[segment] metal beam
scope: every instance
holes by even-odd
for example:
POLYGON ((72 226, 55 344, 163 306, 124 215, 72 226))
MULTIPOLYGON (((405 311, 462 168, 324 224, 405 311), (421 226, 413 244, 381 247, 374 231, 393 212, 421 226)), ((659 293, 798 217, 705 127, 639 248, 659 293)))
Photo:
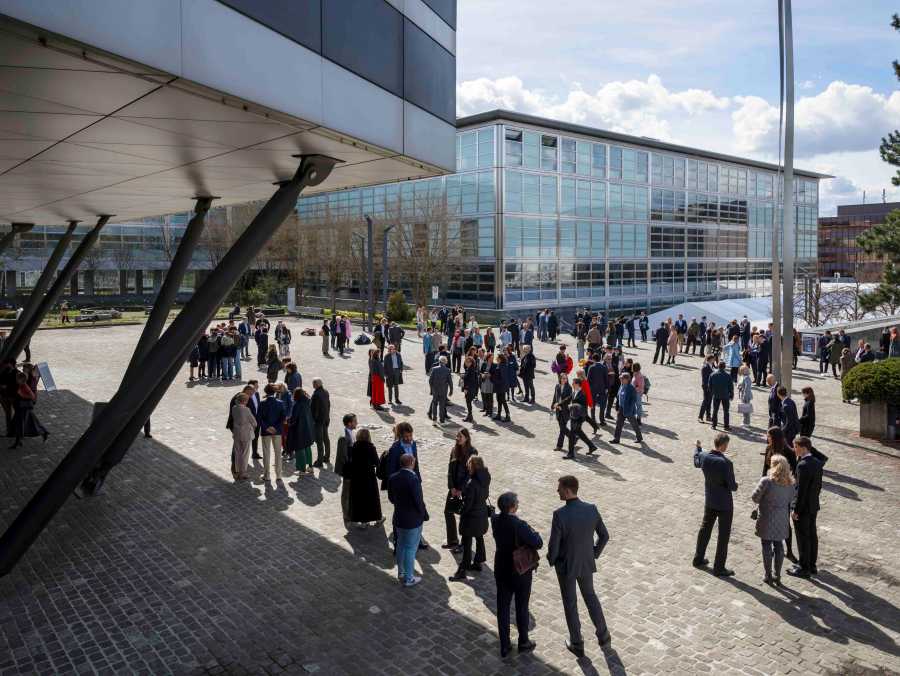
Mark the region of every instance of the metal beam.
POLYGON ((142 364, 142 379, 137 385, 120 389, 107 404, 101 422, 92 422, 70 451, 0 538, 0 575, 6 575, 26 551, 85 476, 94 467, 110 446, 131 425, 142 423, 141 417, 152 403, 151 393, 164 393, 183 365, 184 358, 197 336, 248 266, 296 206, 296 201, 304 187, 317 185, 326 179, 338 160, 320 155, 304 155, 292 180, 281 182, 278 189, 164 333, 153 345, 142 364))
MULTIPOLYGON (((144 359, 161 334, 195 250, 202 236, 206 217, 213 197, 198 197, 195 208, 195 214, 188 224, 163 282, 121 382, 120 391, 137 385, 137 380, 142 378, 144 359)), ((148 420, 156 404, 142 417, 138 415, 115 440, 81 485, 83 495, 92 495, 98 491, 109 471, 122 460, 132 444, 141 427, 148 420), (133 427, 133 433, 126 432, 133 427)))
POLYGON ((70 219, 68 228, 57 243, 31 294, 10 334, 9 340, 14 341, 17 334, 21 332, 33 315, 55 275, 61 261, 73 237, 78 221, 70 219))
POLYGON ((10 231, 0 238, 0 254, 3 254, 13 243, 16 235, 19 234, 30 231, 34 226, 34 224, 28 223, 12 223, 10 231))
POLYGON ((781 384, 791 393, 793 362, 794 271, 796 237, 794 223, 793 177, 794 131, 794 75, 791 0, 784 0, 785 85, 784 173, 783 224, 783 263, 782 284, 783 298, 781 306, 782 320, 781 384))
POLYGON ((20 353, 29 342, 45 316, 63 293, 80 264, 98 239, 100 232, 109 220, 112 215, 101 215, 93 229, 85 235, 53 283, 45 296, 40 299, 36 308, 17 334, 11 336, 4 347, 2 359, 16 359, 20 353))

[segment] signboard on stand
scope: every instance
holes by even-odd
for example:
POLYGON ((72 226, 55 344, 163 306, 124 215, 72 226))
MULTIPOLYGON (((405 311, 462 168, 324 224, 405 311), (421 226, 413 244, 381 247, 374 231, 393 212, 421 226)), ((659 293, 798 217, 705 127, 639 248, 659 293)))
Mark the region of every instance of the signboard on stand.
POLYGON ((41 380, 44 384, 45 390, 49 392, 58 390, 57 389, 55 382, 51 373, 47 362, 39 362, 36 366, 40 375, 41 380))
POLYGON ((433 284, 432 289, 432 300, 438 300, 439 296, 439 286, 433 284))
POLYGON ((290 313, 296 312, 297 308, 296 301, 296 287, 288 287, 287 290, 287 308, 290 313))

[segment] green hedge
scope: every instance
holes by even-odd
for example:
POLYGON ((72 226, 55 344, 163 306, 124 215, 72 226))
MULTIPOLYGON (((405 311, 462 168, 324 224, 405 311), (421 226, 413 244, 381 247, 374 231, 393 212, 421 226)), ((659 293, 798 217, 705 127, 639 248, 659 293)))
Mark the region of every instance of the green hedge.
POLYGON ((857 398, 862 402, 866 403, 883 401, 888 402, 895 402, 900 401, 900 358, 893 358, 874 362, 869 362, 855 365, 843 379, 843 399, 857 398))

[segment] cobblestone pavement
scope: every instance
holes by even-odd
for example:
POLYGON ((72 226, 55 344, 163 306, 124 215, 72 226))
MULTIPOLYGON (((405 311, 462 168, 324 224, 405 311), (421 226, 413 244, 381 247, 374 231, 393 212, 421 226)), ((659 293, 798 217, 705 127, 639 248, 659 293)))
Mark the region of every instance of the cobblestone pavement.
MULTIPOLYGON (((612 535, 595 579, 613 636, 612 652, 591 644, 580 662, 564 648, 566 629, 554 575, 544 562, 536 574, 531 606, 538 649, 533 655, 499 659, 491 567, 465 583, 447 582, 457 562, 442 549, 446 462, 456 424, 437 430, 428 420, 421 347, 413 335, 402 350, 410 366, 402 392, 404 406, 378 416, 365 405, 365 350, 326 360, 320 353, 320 339, 300 337, 301 322, 291 322, 304 383, 321 374, 333 398, 332 436, 339 434, 341 413, 355 410, 381 449, 388 445, 391 423, 409 419, 417 430, 426 498, 432 515, 424 534, 434 546, 418 556, 425 582, 410 591, 397 586, 385 528, 346 532, 340 516, 339 479, 326 469, 312 479, 287 476, 284 486, 234 485, 229 472, 230 437, 224 427, 227 402, 237 386, 188 385, 186 368, 154 416, 154 440, 138 440, 124 463, 113 473, 104 496, 87 502, 70 499, 12 574, 0 580, 0 674, 102 673, 541 674, 572 673, 656 674, 897 673, 900 669, 898 590, 900 461, 853 433, 858 409, 841 404, 836 381, 818 378, 813 362, 803 362, 794 385, 814 384, 819 398, 815 445, 829 456, 820 517, 820 577, 812 582, 789 579, 783 590, 763 585, 759 543, 752 530, 750 493, 760 473, 766 392, 758 391, 752 429, 735 429, 731 450, 739 484, 729 562, 737 577, 722 581, 689 565, 703 502, 703 477, 691 464, 694 439, 710 442, 711 429, 696 422, 699 358, 683 357, 675 367, 652 366, 647 347, 633 351, 653 381, 643 448, 627 430, 618 448, 601 427, 597 457, 566 464, 553 450, 556 426, 547 409, 553 386, 546 362, 556 348, 539 344, 538 406, 513 405, 512 424, 478 421, 472 436, 493 475, 492 499, 508 488, 519 492, 522 514, 547 540, 558 476, 572 471, 582 481, 581 497, 598 505, 612 535)), ((0 525, 6 526, 88 424, 92 402, 109 399, 118 383, 141 327, 39 332, 33 344, 36 359, 48 359, 61 392, 40 394, 37 413, 53 433, 46 445, 30 438, 23 449, 0 452, 0 525)), ((457 404, 450 415, 456 423, 463 415, 457 404)))

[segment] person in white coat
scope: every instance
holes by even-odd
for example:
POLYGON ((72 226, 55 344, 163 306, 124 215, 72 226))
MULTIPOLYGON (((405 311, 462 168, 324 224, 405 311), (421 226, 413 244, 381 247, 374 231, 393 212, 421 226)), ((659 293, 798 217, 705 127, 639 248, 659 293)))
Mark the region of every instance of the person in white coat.
POLYGON ((242 393, 236 397, 236 402, 231 410, 234 460, 233 475, 236 480, 243 481, 248 480, 247 471, 251 444, 254 438, 257 421, 251 410, 247 406, 248 394, 242 393))

